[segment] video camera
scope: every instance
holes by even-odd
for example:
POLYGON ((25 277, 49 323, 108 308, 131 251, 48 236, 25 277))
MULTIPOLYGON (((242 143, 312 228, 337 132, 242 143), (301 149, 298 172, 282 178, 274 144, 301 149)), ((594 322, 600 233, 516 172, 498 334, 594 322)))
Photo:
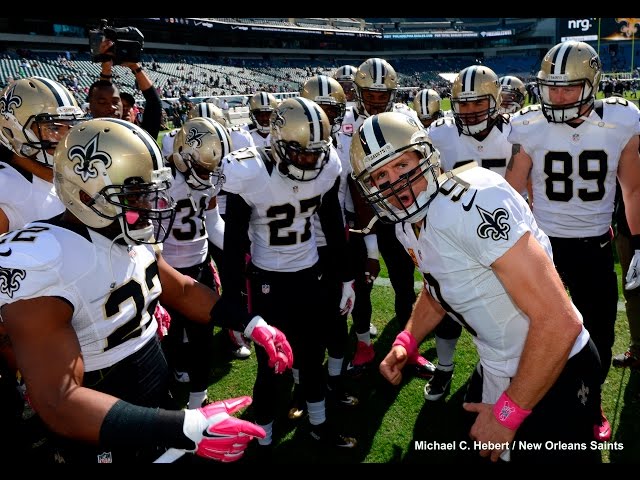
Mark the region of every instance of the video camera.
POLYGON ((140 63, 144 42, 144 35, 136 28, 131 26, 127 27, 117 28, 109 27, 107 20, 102 20, 100 28, 89 31, 89 42, 93 62, 103 62, 111 60, 117 65, 125 62, 140 63), (106 53, 100 53, 100 45, 104 39, 108 39, 114 42, 114 45, 107 51, 113 55, 106 53))

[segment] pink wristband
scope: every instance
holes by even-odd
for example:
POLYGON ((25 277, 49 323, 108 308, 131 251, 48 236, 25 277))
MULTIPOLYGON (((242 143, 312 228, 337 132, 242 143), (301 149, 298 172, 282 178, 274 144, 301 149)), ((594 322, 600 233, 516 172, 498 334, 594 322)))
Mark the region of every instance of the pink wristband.
POLYGON ((511 430, 517 430, 518 428, 531 412, 532 411, 523 409, 519 406, 509 397, 505 390, 494 405, 493 411, 496 418, 500 424, 511 430))
POLYGON ((404 330, 398 334, 392 346, 403 346, 407 352, 408 359, 418 356, 418 348, 417 341, 409 331, 404 330))

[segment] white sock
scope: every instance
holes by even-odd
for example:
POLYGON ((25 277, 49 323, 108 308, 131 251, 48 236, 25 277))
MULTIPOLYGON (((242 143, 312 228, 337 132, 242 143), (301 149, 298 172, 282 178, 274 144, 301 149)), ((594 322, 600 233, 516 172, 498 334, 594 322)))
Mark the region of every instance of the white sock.
POLYGON ((370 347, 371 343, 371 339, 369 330, 367 330, 367 332, 360 334, 362 333, 356 333, 358 341, 362 341, 363 342, 370 347))
POLYGON ((291 368, 294 384, 299 385, 300 381, 300 373, 299 369, 295 368, 291 368))
POLYGON ((188 403, 189 408, 192 409, 196 409, 201 407, 203 401, 205 400, 207 392, 206 391, 196 392, 190 392, 188 403))
MULTIPOLYGON (((435 338, 436 344, 436 348, 438 359, 438 365, 448 366, 452 366, 454 362, 453 360, 458 339, 444 339, 437 336, 435 338)), ((446 368, 440 368, 443 370, 448 371, 446 368)))
POLYGON ((329 356, 328 359, 328 372, 329 376, 334 376, 332 377, 338 376, 341 374, 343 362, 343 358, 334 358, 329 356))
POLYGON ((263 428, 266 434, 266 435, 263 439, 258 438, 258 441, 259 445, 266 446, 271 444, 272 442, 273 425, 273 421, 268 424, 264 425, 258 425, 263 428))
POLYGON ((306 402, 309 416, 309 421, 311 425, 318 425, 326 421, 326 417, 325 400, 317 402, 306 402))

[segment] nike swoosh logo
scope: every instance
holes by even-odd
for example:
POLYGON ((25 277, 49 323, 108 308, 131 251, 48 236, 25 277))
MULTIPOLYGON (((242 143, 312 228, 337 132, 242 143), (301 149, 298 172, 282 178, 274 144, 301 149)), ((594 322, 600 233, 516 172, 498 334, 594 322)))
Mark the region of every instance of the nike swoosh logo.
POLYGON ((471 208, 474 202, 477 192, 477 190, 476 190, 473 195, 473 196, 468 204, 466 205, 463 204, 463 208, 465 211, 469 211, 471 208))
POLYGON ((6 257, 10 255, 12 253, 12 249, 7 250, 9 251, 4 252, 0 252, 0 256, 6 257))
POLYGON ((603 243, 600 243, 600 248, 604 248, 605 246, 609 244, 609 241, 607 241, 603 243))
POLYGON ((242 403, 244 401, 242 400, 235 400, 237 401, 229 402, 225 402, 226 406, 229 408, 233 408, 238 405, 242 403))
POLYGON ((202 432, 203 437, 214 438, 228 438, 232 437, 230 435, 218 434, 209 432, 206 428, 202 432))

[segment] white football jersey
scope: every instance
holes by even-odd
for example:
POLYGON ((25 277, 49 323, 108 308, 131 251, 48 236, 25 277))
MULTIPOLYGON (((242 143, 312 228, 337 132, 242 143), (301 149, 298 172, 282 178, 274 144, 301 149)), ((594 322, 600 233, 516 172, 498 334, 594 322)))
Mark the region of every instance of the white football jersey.
POLYGON ((249 130, 249 132, 253 140, 255 147, 270 147, 271 134, 269 134, 265 137, 262 136, 255 127, 249 130))
POLYGON ((173 153, 173 149, 175 140, 177 133, 180 129, 176 128, 164 134, 162 138, 162 155, 166 158, 173 153))
MULTIPOLYGON (((337 138, 337 147, 331 146, 330 155, 336 157, 338 162, 340 162, 342 170, 340 174, 340 181, 338 195, 344 222, 344 218, 345 202, 348 189, 347 181, 347 177, 350 173, 352 168, 350 163, 349 154, 349 149, 351 137, 338 132, 336 136, 337 138), (346 142, 347 147, 345 152, 345 143, 342 142, 346 142)), ((326 238, 322 229, 319 216, 316 214, 314 217, 314 221, 316 236, 316 242, 318 247, 327 245, 326 238)))
POLYGON ((349 137, 351 137, 354 132, 355 128, 355 111, 353 107, 347 106, 343 120, 341 126, 340 133, 349 137))
POLYGON ((248 148, 230 153, 223 160, 223 172, 226 178, 225 190, 230 193, 239 194, 252 209, 249 227, 249 238, 251 242, 251 261, 259 268, 270 271, 293 272, 313 266, 318 260, 315 229, 312 218, 321 204, 322 196, 333 187, 341 172, 341 166, 338 157, 331 154, 328 162, 316 179, 306 182, 296 182, 282 175, 275 165, 270 173, 265 163, 268 159, 262 157, 256 148, 248 148))
POLYGON ((176 268, 183 268, 198 265, 204 262, 208 254, 208 236, 205 223, 206 213, 212 194, 213 187, 206 190, 194 190, 189 187, 183 174, 176 171, 170 189, 171 196, 176 202, 176 215, 170 233, 166 238, 163 244, 163 255, 168 264, 176 268))
POLYGON ((109 367, 137 351, 156 335, 157 323, 153 315, 161 289, 154 249, 147 245, 128 247, 109 239, 82 225, 60 225, 43 222, 32 222, 22 229, 9 232, 0 238, 0 273, 4 279, 0 284, 0 306, 22 300, 46 296, 59 297, 67 301, 73 308, 72 325, 78 337, 87 372, 109 367))
MULTIPOLYGON (((536 238, 551 259, 552 251, 548 237, 538 226, 526 202, 499 174, 475 166, 459 172, 451 179, 444 181, 444 176, 440 177, 441 191, 431 203, 424 225, 417 238, 411 223, 396 224, 396 235, 425 277, 425 287, 450 315, 472 334, 483 367, 500 377, 511 377, 516 373, 529 325, 529 319, 515 304, 490 266, 504 254, 528 231, 536 238)), ((590 337, 584 328, 570 355, 577 353, 590 337)))
POLYGON ((237 150, 243 148, 256 146, 252 136, 248 131, 237 126, 233 126, 228 128, 233 150, 237 150))
POLYGON ((602 101, 597 101, 587 120, 575 128, 567 124, 549 123, 545 118, 539 105, 525 107, 512 117, 509 142, 522 145, 532 160, 533 211, 539 226, 551 237, 575 238, 600 236, 607 232, 612 220, 618 165, 622 149, 633 136, 640 133, 638 106, 619 97, 611 97, 602 101))
POLYGON ((507 140, 510 129, 507 117, 504 122, 499 119, 484 139, 480 141, 472 136, 462 134, 456 125, 454 117, 441 117, 431 124, 427 130, 433 144, 439 150, 441 166, 445 172, 475 160, 481 167, 490 169, 504 177, 507 163, 512 153, 512 144, 507 140))
POLYGON ((65 209, 55 190, 54 185, 24 170, 16 168, 8 163, 0 162, 0 208, 8 218, 10 231, 21 228, 28 223, 37 220, 43 220, 51 218, 62 213, 65 209))

